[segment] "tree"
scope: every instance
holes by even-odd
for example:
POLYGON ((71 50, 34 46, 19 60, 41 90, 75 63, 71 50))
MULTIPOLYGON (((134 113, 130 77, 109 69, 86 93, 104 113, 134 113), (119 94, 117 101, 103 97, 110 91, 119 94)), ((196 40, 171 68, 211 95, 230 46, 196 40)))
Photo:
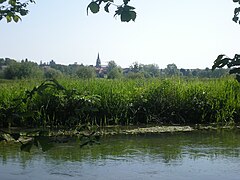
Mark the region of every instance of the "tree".
POLYGON ((107 78, 110 79, 118 79, 122 77, 122 69, 118 67, 114 67, 114 68, 110 70, 112 71, 109 71, 108 75, 107 73, 107 78))
POLYGON ((107 73, 108 73, 113 69, 117 67, 117 66, 116 62, 112 60, 113 61, 109 61, 107 67, 107 73))
MULTIPOLYGON (((115 4, 113 0, 92 0, 88 6, 87 7, 87 13, 89 9, 92 13, 94 13, 95 14, 99 12, 101 4, 105 6, 104 7, 105 12, 109 13, 109 7, 111 6, 115 6, 116 8, 115 14, 114 17, 116 16, 120 16, 121 21, 124 22, 135 21, 137 15, 135 11, 135 7, 129 5, 130 0, 123 0, 123 3, 120 5, 115 4)), ((0 0, 0 20, 1 20, 6 17, 7 21, 8 22, 12 22, 10 21, 14 20, 14 22, 19 22, 17 21, 21 20, 21 16, 23 16, 27 15, 29 11, 26 7, 31 3, 35 3, 35 1, 33 0, 28 0, 25 2, 21 2, 21 0, 0 0)), ((239 22, 240 24, 239 17, 240 7, 236 7, 234 11, 234 16, 232 19, 235 23, 239 22)), ((234 3, 239 3, 240 5, 240 0, 233 0, 234 3)))
POLYGON ((176 65, 177 64, 172 63, 174 64, 168 64, 166 69, 165 70, 166 75, 171 76, 176 76, 180 75, 180 72, 176 65))
POLYGON ((96 73, 94 68, 89 66, 79 66, 77 71, 76 73, 79 78, 88 79, 94 78, 96 77, 96 73))
MULTIPOLYGON (((114 4, 114 0, 92 0, 88 6, 87 7, 87 14, 89 10, 93 13, 95 14, 99 12, 100 8, 100 6, 104 5, 104 8, 105 12, 109 13, 109 7, 111 6, 115 6, 116 8, 115 14, 114 17, 116 16, 120 16, 121 21, 124 22, 135 21, 136 17, 136 15, 135 8, 129 5, 130 0, 121 0, 124 2, 120 5, 114 4)), ((22 0, 0 0, 0 20, 1 20, 6 17, 7 22, 13 22, 11 21, 17 22, 22 19, 21 18, 21 17, 26 15, 30 12, 27 8, 30 3, 35 3, 35 1, 33 0, 28 0, 25 2, 20 1, 22 0)))
POLYGON ((35 1, 33 0, 29 0, 25 2, 21 2, 20 0, 0 0, 0 20, 3 20, 1 19, 6 18, 7 22, 12 22, 12 19, 15 22, 19 22, 17 21, 21 20, 21 16, 24 16, 28 14, 29 10, 28 11, 27 6, 31 3, 35 3, 35 1))
POLYGON ((156 64, 149 64, 147 65, 143 65, 143 70, 146 78, 147 77, 159 77, 160 75, 159 66, 156 64))
POLYGON ((143 65, 138 63, 139 62, 134 62, 130 67, 130 71, 136 73, 141 72, 143 69, 143 65))
POLYGON ((131 71, 127 73, 126 76, 127 78, 132 79, 141 79, 145 78, 145 76, 143 72, 133 72, 131 71))
POLYGON ((107 67, 107 77, 108 79, 112 79, 121 78, 122 76, 122 68, 115 63, 115 61, 111 60, 113 61, 109 61, 107 67))
POLYGON ((50 67, 46 67, 45 69, 44 67, 44 77, 46 78, 50 78, 50 79, 54 78, 55 79, 59 78, 63 76, 61 71, 55 69, 50 67))
POLYGON ((16 61, 11 61, 8 66, 4 69, 4 77, 7 79, 12 79, 33 78, 41 78, 43 75, 43 73, 38 66, 37 63, 32 62, 28 61, 24 60, 26 61, 21 61, 20 63, 16 61))

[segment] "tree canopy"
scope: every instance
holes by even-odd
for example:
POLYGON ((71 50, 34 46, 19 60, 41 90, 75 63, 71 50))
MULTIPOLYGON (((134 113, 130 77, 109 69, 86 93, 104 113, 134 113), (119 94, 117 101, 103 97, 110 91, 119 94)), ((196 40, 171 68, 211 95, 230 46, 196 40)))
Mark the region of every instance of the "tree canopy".
MULTIPOLYGON (((240 7, 236 7, 234 11, 234 16, 232 20, 235 22, 240 24, 239 17, 240 7)), ((240 4, 240 0, 233 0, 233 2, 240 4)))
MULTIPOLYGON (((135 7, 129 5, 130 1, 131 0, 121 0, 123 4, 115 4, 115 0, 92 0, 87 7, 87 14, 90 10, 94 15, 100 11, 100 7, 104 5, 104 11, 108 13, 109 13, 109 7, 111 6, 115 6, 116 8, 114 16, 120 16, 121 21, 124 22, 135 21, 137 15, 135 11, 135 7)), ((0 19, 1 21, 4 17, 8 22, 17 22, 22 19, 21 18, 29 13, 29 11, 27 8, 29 4, 34 3, 35 3, 35 0, 27 0, 23 2, 23 0, 0 0, 0 19)), ((240 8, 239 6, 235 8, 234 13, 233 21, 240 24, 239 17, 240 8)), ((240 0, 233 0, 234 3, 236 3, 240 4, 240 0)))
POLYGON ((13 21, 15 22, 19 22, 17 21, 21 20, 21 17, 27 15, 29 11, 27 8, 27 6, 31 3, 35 3, 35 1, 34 0, 30 0, 23 2, 20 0, 0 0, 0 20, 4 19, 5 17, 8 23, 13 21))
MULTIPOLYGON (((90 10, 94 15, 100 11, 100 6, 104 6, 104 8, 105 12, 109 13, 109 7, 111 6, 115 6, 116 8, 114 17, 115 16, 120 16, 121 21, 124 22, 135 21, 136 17, 135 7, 129 5, 130 0, 122 0, 122 4, 119 5, 114 3, 114 0, 92 0, 87 7, 87 14, 90 10)), ((17 22, 22 19, 21 18, 29 13, 29 10, 27 9, 28 5, 36 2, 33 0, 28 0, 23 2, 22 0, 0 0, 0 19, 1 21, 4 17, 6 19, 8 23, 12 21, 17 22)))

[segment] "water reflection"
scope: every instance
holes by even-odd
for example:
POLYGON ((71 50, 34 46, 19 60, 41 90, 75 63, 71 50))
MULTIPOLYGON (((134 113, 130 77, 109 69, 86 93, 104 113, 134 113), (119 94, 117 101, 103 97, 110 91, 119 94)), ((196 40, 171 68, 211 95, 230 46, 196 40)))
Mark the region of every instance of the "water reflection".
POLYGON ((0 144, 0 170, 1 172, 0 179, 16 179, 16 177, 24 179, 42 179, 44 176, 47 179, 143 179, 158 179, 162 177, 164 179, 201 179, 206 176, 212 177, 210 179, 222 179, 220 178, 237 179, 240 174, 238 165, 240 162, 240 135, 239 131, 232 131, 206 132, 170 133, 155 135, 114 136, 110 137, 102 137, 100 145, 96 145, 89 147, 79 148, 79 143, 55 144, 55 147, 46 152, 42 152, 37 149, 32 149, 31 153, 19 152, 20 147, 16 144, 0 144))

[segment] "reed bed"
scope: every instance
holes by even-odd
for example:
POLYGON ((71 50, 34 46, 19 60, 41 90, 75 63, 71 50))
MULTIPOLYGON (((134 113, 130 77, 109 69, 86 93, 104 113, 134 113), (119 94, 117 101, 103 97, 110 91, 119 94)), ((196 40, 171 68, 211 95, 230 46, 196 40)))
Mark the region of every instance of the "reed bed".
POLYGON ((42 80, 30 80, 8 81, 0 82, 0 127, 12 126, 33 127, 69 128, 88 124, 101 126, 114 125, 161 124, 178 124, 182 125, 191 124, 209 124, 214 123, 219 125, 234 124, 238 124, 240 120, 240 86, 238 82, 230 77, 219 79, 183 79, 179 78, 159 79, 137 79, 133 80, 127 79, 112 80, 104 79, 92 79, 88 80, 74 79, 59 79, 57 82, 53 81, 43 83, 41 87, 42 80))

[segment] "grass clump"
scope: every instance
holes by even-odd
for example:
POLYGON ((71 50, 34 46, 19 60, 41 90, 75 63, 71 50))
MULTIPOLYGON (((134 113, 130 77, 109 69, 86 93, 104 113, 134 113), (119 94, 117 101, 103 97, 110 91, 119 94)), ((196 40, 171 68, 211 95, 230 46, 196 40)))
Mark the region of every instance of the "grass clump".
POLYGON ((87 80, 71 79, 50 80, 42 82, 28 80, 0 82, 0 127, 12 126, 33 127, 69 128, 86 124, 102 126, 111 125, 126 125, 149 124, 178 124, 182 125, 189 124, 206 124, 215 123, 219 125, 223 125, 235 123, 239 123, 240 107, 239 103, 240 99, 240 86, 235 80, 230 78, 214 79, 191 79, 172 78, 168 79, 120 79, 116 80, 102 79, 91 79, 87 80))

